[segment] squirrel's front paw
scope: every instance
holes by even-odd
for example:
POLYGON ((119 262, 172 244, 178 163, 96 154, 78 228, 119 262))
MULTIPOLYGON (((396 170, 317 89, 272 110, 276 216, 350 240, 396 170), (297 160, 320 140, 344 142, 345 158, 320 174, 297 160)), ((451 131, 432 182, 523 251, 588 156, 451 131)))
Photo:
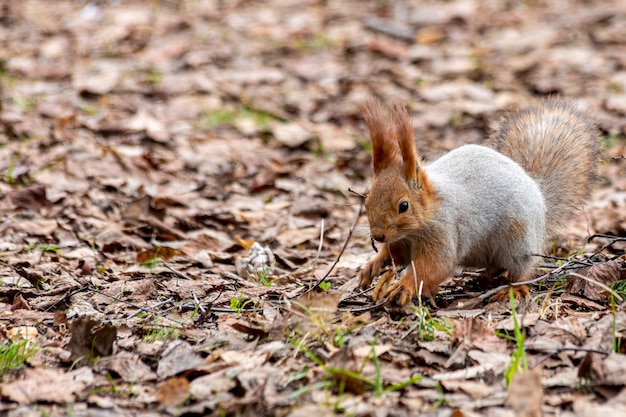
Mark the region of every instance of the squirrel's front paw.
POLYGON ((358 272, 358 284, 357 288, 360 289, 364 289, 368 288, 371 284, 372 280, 372 266, 371 262, 367 264, 366 264, 364 268, 358 272))
POLYGON ((390 285, 391 285, 396 275, 390 270, 386 270, 380 277, 376 286, 373 291, 372 295, 372 299, 377 303, 381 300, 385 298, 389 292, 390 285))
POLYGON ((359 278, 358 285, 358 289, 366 289, 370 287, 373 278, 377 276, 381 273, 381 263, 378 259, 374 259, 367 263, 363 269, 359 272, 358 277, 359 278))
POLYGON ((415 289, 411 282, 407 280, 402 280, 391 287, 386 295, 387 300, 386 304, 392 307, 403 307, 407 306, 415 295, 415 289))

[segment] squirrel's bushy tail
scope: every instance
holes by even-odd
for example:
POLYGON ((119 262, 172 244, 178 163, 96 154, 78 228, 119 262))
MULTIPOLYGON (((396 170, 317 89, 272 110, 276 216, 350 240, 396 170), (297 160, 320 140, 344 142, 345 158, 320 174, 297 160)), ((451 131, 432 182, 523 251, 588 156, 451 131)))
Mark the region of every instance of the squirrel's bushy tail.
POLYGON ((572 218, 575 212, 589 196, 596 177, 596 168, 600 153, 599 132, 595 123, 570 101, 556 98, 550 98, 537 105, 529 107, 507 118, 491 138, 491 143, 494 148, 512 159, 523 167, 529 175, 537 181, 542 191, 547 208, 546 223, 548 233, 551 237, 563 223, 572 218))

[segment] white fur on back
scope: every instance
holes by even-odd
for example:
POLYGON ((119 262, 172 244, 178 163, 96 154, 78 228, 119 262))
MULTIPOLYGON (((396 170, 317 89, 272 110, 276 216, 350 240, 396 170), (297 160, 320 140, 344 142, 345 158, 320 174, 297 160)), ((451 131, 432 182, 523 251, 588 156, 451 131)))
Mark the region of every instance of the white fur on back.
POLYGON ((476 145, 465 145, 450 152, 424 168, 440 200, 441 219, 448 225, 442 228, 448 231, 450 240, 456 244, 456 259, 461 260, 464 266, 493 266, 507 268, 515 273, 517 268, 527 269, 529 249, 536 253, 541 253, 544 244, 546 207, 538 185, 519 165, 509 158, 487 147, 476 145), (527 227, 522 241, 515 241, 510 232, 505 229, 515 221, 520 222, 527 227), (457 225, 456 229, 449 226, 457 225))

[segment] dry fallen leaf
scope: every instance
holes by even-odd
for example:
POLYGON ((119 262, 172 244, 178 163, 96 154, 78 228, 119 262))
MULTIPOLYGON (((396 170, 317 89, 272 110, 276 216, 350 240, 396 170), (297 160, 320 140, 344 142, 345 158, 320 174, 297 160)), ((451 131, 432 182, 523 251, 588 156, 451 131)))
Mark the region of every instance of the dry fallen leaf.
POLYGON ((478 348, 486 352, 506 352, 506 341, 495 334, 495 329, 487 325, 483 319, 475 317, 457 321, 453 330, 452 339, 458 345, 462 345, 467 349, 478 348))
POLYGON ((540 370, 536 367, 535 369, 526 371, 518 371, 513 377, 509 386, 509 391, 506 403, 514 412, 516 417, 543 417, 542 407, 544 399, 540 370))
POLYGON ((156 379, 156 374, 148 365, 141 361, 141 358, 136 354, 128 352, 119 352, 114 355, 100 358, 93 366, 94 371, 103 372, 111 371, 119 375, 122 380, 128 382, 134 382, 138 383, 148 381, 152 381, 156 379))
POLYGON ((294 247, 299 245, 310 241, 320 236, 320 232, 318 227, 306 227, 308 228, 296 229, 288 229, 281 232, 276 236, 277 241, 282 245, 288 247, 294 247))
POLYGON ((115 326, 99 322, 88 317, 79 317, 72 322, 71 329, 71 338, 69 344, 73 360, 79 359, 83 362, 91 362, 102 356, 108 356, 112 354, 113 350, 113 344, 116 338, 117 332, 115 326))
POLYGON ((46 189, 45 185, 36 182, 21 188, 17 188, 8 193, 8 195, 11 200, 17 207, 30 209, 35 211, 39 211, 43 208, 49 208, 53 205, 47 200, 46 193, 46 189))
POLYGON ((343 348, 334 353, 329 359, 326 365, 326 371, 330 373, 332 377, 339 384, 344 387, 347 392, 350 392, 356 395, 362 395, 365 391, 365 383, 361 379, 354 377, 360 373, 360 369, 361 361, 357 360, 352 349, 347 348, 343 348))
POLYGON ((181 340, 175 340, 167 343, 161 355, 157 368, 157 374, 160 380, 177 375, 185 371, 200 368, 205 365, 205 361, 196 353, 193 350, 189 343, 181 340))
POLYGON ((38 331, 36 327, 32 326, 21 326, 15 327, 7 330, 6 334, 9 339, 14 341, 19 340, 27 340, 32 342, 36 341, 38 335, 38 331))
MULTIPOLYGON (((504 375, 517 344, 494 335, 493 329, 512 329, 509 302, 484 304, 479 280, 467 280, 468 274, 448 279, 434 299, 438 304, 405 319, 372 306, 371 294, 356 291, 357 272, 373 255, 365 216, 354 219, 360 199, 348 189, 367 194, 372 178, 371 148, 359 108, 369 98, 406 103, 425 163, 465 143, 483 144, 506 111, 550 94, 570 97, 598 121, 604 145, 597 186, 579 217, 550 248, 558 256, 576 255, 583 261, 606 244, 610 245, 590 261, 620 257, 625 243, 600 236, 587 244, 588 235, 607 232, 621 238, 626 232, 626 108, 625 1, 507 2, 466 0, 369 2, 219 1, 53 1, 0 1, 1 74, 0 81, 0 338, 28 332, 42 348, 26 362, 0 376, 2 414, 55 415, 62 413, 216 415, 334 415, 339 413, 381 417, 438 414, 449 416, 514 416, 505 405, 504 375), (113 354, 67 375, 76 338, 69 345, 71 321, 82 315, 116 324, 113 354), (169 255, 168 268, 136 262, 169 255), (255 242, 263 248, 239 267, 255 242), (298 298, 323 276, 326 284, 298 298)), ((613 307, 597 284, 572 277, 572 284, 586 286, 563 294, 553 281, 542 281, 518 307, 529 366, 541 364, 545 414, 571 416, 622 415, 625 401, 623 351, 626 317, 617 301, 613 307)), ((79 346, 84 353, 94 335, 86 331, 79 346)))
POLYGON ((593 301, 600 302, 606 302, 608 299, 607 291, 602 287, 592 282, 598 282, 609 288, 613 282, 620 280, 622 276, 623 260, 617 259, 600 263, 597 263, 590 267, 584 268, 578 271, 576 275, 581 275, 585 276, 590 280, 586 280, 575 275, 570 275, 566 284, 565 290, 565 294, 571 294, 585 297, 593 301))
POLYGON ((27 369, 24 371, 23 378, 2 385, 1 390, 2 396, 20 404, 29 404, 35 402, 50 402, 60 404, 74 403, 76 396, 82 393, 94 381, 93 371, 87 367, 81 367, 70 372, 57 368, 43 368, 27 369))
POLYGON ((26 233, 32 236, 46 237, 50 237, 58 228, 58 224, 56 220, 37 219, 33 220, 28 220, 22 221, 12 227, 14 230, 26 233))
POLYGON ((181 404, 189 395, 189 387, 190 385, 188 379, 184 377, 172 377, 159 384, 157 387, 156 398, 159 403, 166 406, 176 406, 181 404))
POLYGON ((145 251, 138 252, 135 260, 139 263, 146 263, 157 258, 165 261, 177 256, 182 257, 186 256, 185 252, 175 248, 163 246, 159 246, 145 251))

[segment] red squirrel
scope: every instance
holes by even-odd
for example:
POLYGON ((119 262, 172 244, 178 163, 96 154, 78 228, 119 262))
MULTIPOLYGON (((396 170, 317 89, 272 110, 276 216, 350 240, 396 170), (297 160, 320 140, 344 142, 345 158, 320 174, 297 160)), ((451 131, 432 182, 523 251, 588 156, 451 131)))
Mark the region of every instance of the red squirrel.
POLYGON ((398 307, 407 306, 421 286, 423 295, 433 295, 443 281, 452 275, 455 265, 507 269, 509 282, 528 280, 534 263, 533 254, 541 254, 560 226, 572 217, 588 197, 595 179, 597 162, 600 152, 599 132, 594 122, 571 102, 563 99, 551 98, 508 115, 490 140, 490 146, 465 145, 455 149, 429 164, 423 164, 415 147, 413 126, 407 110, 397 102, 388 107, 373 99, 363 104, 362 113, 371 138, 374 179, 365 201, 371 239, 381 244, 378 254, 359 271, 359 288, 367 288, 375 277, 393 262, 397 267, 406 266, 399 281, 374 294, 375 300, 386 298, 388 304, 398 307))

